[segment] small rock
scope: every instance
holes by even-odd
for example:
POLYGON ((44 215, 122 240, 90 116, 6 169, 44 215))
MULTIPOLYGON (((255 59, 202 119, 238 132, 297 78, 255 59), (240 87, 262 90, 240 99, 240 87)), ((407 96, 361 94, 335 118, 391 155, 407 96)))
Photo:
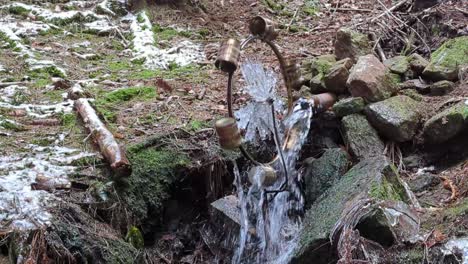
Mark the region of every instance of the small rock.
POLYGON ((425 190, 430 187, 434 186, 440 183, 440 178, 430 173, 422 173, 424 174, 417 175, 415 179, 409 181, 408 184, 410 188, 413 192, 420 192, 425 190))
POLYGON ((362 111, 365 107, 365 102, 363 98, 359 97, 349 97, 351 98, 346 98, 341 100, 334 104, 334 105, 332 109, 336 114, 338 117, 342 117, 356 113, 358 113, 362 111))
POLYGON ((419 79, 415 79, 411 80, 408 80, 400 84, 399 85, 400 89, 414 89, 418 91, 418 92, 422 94, 426 94, 430 92, 430 85, 423 81, 419 79))
POLYGON ((424 159, 422 156, 414 154, 408 156, 403 158, 403 163, 406 169, 412 169, 419 168, 425 164, 424 159))
POLYGON ((412 71, 418 75, 421 75, 425 68, 428 66, 429 62, 429 61, 425 59, 425 58, 418 54, 414 53, 415 54, 411 54, 408 58, 410 67, 412 71))
POLYGON ((69 89, 72 85, 70 81, 62 78, 52 78, 54 90, 60 90, 69 89))
POLYGON ((227 217, 234 222, 240 225, 240 213, 239 202, 237 196, 233 195, 229 195, 229 196, 224 197, 215 201, 211 204, 211 206, 221 212, 227 217))
POLYGON ((370 44, 367 36, 358 32, 352 30, 348 28, 340 28, 336 35, 335 45, 334 43, 336 57, 340 60, 342 59, 349 58, 353 61, 357 61, 358 57, 368 54, 372 53, 372 48, 370 44))
POLYGON ((444 95, 449 93, 453 90, 455 85, 453 82, 445 80, 444 80, 432 84, 430 87, 430 91, 431 95, 440 96, 440 95, 444 95))
POLYGON ((400 90, 400 94, 407 96, 416 101, 421 102, 423 100, 423 96, 421 95, 416 91, 412 89, 406 89, 401 91, 400 90))
POLYGON ((305 194, 306 203, 310 205, 322 194, 336 182, 346 171, 348 163, 347 153, 338 147, 333 149, 327 149, 321 157, 312 161, 307 164, 304 175, 305 185, 306 183, 305 194))
POLYGON ((344 139, 351 153, 359 160, 369 157, 377 156, 382 154, 384 149, 384 144, 380 139, 377 132, 370 124, 364 116, 359 114, 354 114, 346 116, 342 119, 342 127, 344 135, 344 139))
POLYGON ((421 116, 418 110, 418 103, 409 97, 403 95, 399 95, 380 102, 369 105, 365 110, 366 115, 371 123, 381 134, 394 141, 399 142, 404 142, 412 139, 416 131, 421 116))
POLYGON ((456 135, 464 129, 468 122, 468 104, 465 104, 465 102, 461 102, 448 108, 429 119, 425 124, 423 128, 423 134, 425 138, 428 143, 441 143, 448 140, 456 135))
POLYGON ((325 75, 324 80, 325 85, 327 90, 333 93, 340 94, 344 93, 346 90, 346 83, 349 76, 349 69, 353 66, 352 60, 348 58, 337 62, 331 68, 328 74, 325 75))
POLYGON ((373 55, 360 56, 358 61, 351 71, 347 84, 349 92, 355 97, 363 97, 366 101, 373 102, 379 101, 388 98, 397 88, 395 84, 389 76, 384 65, 373 55))
POLYGON ((383 63, 386 67, 390 69, 391 72, 398 74, 403 74, 408 71, 409 67, 409 63, 407 57, 403 56, 395 56, 397 57, 390 58, 384 61, 383 63))
POLYGON ((430 64, 425 68, 422 75, 431 80, 436 81, 444 80, 457 81, 458 79, 458 75, 459 67, 468 64, 468 56, 465 54, 468 54, 468 36, 462 36, 447 41, 438 49, 432 54, 430 64))
POLYGON ((318 75, 317 75, 311 79, 309 84, 310 88, 310 92, 313 94, 316 94, 326 92, 325 84, 323 80, 323 76, 324 75, 320 74, 318 75))

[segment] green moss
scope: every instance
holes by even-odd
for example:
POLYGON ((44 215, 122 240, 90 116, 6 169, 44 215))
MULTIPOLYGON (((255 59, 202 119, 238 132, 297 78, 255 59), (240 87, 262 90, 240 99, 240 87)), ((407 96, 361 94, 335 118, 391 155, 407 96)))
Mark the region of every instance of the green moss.
POLYGON ((189 125, 191 130, 196 131, 211 126, 207 122, 199 120, 192 120, 189 125))
POLYGON ((392 164, 386 168, 383 176, 380 181, 375 181, 371 184, 369 192, 370 197, 382 200, 401 201, 407 201, 407 198, 405 190, 399 178, 396 168, 392 164))
POLYGON ((451 39, 447 41, 438 49, 432 54, 431 58, 431 62, 439 66, 447 67, 449 68, 453 67, 457 67, 464 64, 468 64, 468 36, 463 36, 457 38, 451 39))
POLYGON ((43 147, 51 145, 53 143, 54 139, 50 140, 52 139, 44 138, 35 138, 31 140, 31 144, 37 145, 39 146, 43 146, 43 147))
POLYGON ((11 14, 13 14, 25 17, 29 14, 30 10, 27 9, 21 6, 11 6, 6 10, 11 14))
POLYGON ((58 102, 63 101, 63 97, 62 96, 63 91, 59 90, 52 90, 45 92, 42 94, 46 97, 48 101, 53 102, 58 102))
POLYGON ((6 42, 8 44, 3 48, 10 49, 14 49, 16 48, 16 44, 15 41, 11 40, 4 32, 0 31, 0 41, 6 42))
POLYGON ((275 11, 279 11, 284 9, 284 5, 281 4, 276 2, 277 1, 271 0, 263 0, 264 4, 270 8, 275 11))
POLYGON ((131 227, 130 227, 127 233, 125 240, 129 243, 133 245, 136 249, 140 249, 144 247, 144 240, 142 235, 140 231, 137 227, 133 226, 131 227))
POLYGON ((122 70, 131 69, 132 67, 132 65, 126 60, 120 60, 116 61, 113 61, 109 62, 108 67, 109 70, 114 71, 118 71, 122 70))
POLYGON ((203 28, 203 29, 198 30, 198 35, 199 35, 203 38, 207 37, 210 33, 210 32, 207 28, 203 28))
POLYGON ((127 180, 127 186, 121 191, 123 199, 128 205, 128 207, 136 218, 143 221, 150 216, 155 217, 154 221, 157 221, 163 208, 163 202, 170 197, 170 190, 173 185, 180 177, 181 170, 189 164, 189 158, 183 153, 178 153, 173 149, 167 148, 158 150, 153 148, 141 149, 137 146, 129 147, 129 158, 132 165, 132 174, 127 180))
POLYGON ((2 119, 0 116, 0 126, 6 129, 11 130, 17 132, 26 130, 22 127, 22 126, 16 123, 10 121, 6 119, 2 119))
POLYGON ((66 113, 68 114, 63 113, 60 115, 60 119, 62 126, 63 126, 67 128, 72 128, 76 126, 77 119, 76 121, 76 115, 73 113, 66 113))
POLYGON ((171 40, 177 36, 179 36, 188 38, 192 36, 192 34, 188 31, 178 30, 174 28, 168 27, 162 27, 161 25, 155 24, 152 28, 154 35, 155 42, 157 43, 162 40, 171 40))
POLYGON ((468 199, 464 199, 459 205, 447 209, 447 213, 448 215, 456 217, 456 216, 460 216, 468 214, 468 199))
POLYGON ((55 66, 48 66, 46 67, 38 68, 33 70, 29 72, 30 77, 34 79, 46 79, 49 77, 56 77, 65 78, 65 77, 64 73, 55 66))
POLYGON ((320 2, 316 0, 309 0, 304 2, 304 7, 302 8, 302 12, 309 16, 316 16, 317 14, 320 10, 320 2))

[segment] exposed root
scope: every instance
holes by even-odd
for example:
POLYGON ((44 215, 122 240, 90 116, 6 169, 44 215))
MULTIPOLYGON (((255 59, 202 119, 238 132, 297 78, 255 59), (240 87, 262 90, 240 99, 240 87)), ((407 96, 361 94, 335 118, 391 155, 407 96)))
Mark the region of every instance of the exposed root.
POLYGON ((396 165, 399 172, 405 170, 405 168, 403 160, 403 156, 400 147, 394 142, 388 142, 385 147, 384 151, 384 155, 385 155, 389 158, 392 163, 396 165))
POLYGON ((451 191, 451 196, 447 199, 444 200, 445 203, 449 203, 456 200, 458 196, 458 190, 456 186, 454 184, 452 180, 445 176, 439 176, 443 183, 444 188, 450 191, 451 191))

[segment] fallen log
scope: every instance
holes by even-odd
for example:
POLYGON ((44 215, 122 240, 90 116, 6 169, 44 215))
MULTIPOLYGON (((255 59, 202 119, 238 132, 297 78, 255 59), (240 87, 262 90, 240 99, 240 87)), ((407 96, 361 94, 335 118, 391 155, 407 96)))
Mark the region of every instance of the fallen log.
POLYGON ((28 124, 35 126, 56 126, 60 125, 61 121, 55 118, 51 118, 49 119, 37 119, 33 120, 28 124))
POLYGON ((75 107, 82 118, 86 126, 90 131, 94 139, 98 144, 101 152, 106 160, 110 163, 111 168, 118 177, 126 177, 130 175, 131 171, 131 165, 122 149, 118 144, 112 134, 101 121, 97 115, 93 107, 89 103, 87 99, 81 98, 75 101, 75 107))

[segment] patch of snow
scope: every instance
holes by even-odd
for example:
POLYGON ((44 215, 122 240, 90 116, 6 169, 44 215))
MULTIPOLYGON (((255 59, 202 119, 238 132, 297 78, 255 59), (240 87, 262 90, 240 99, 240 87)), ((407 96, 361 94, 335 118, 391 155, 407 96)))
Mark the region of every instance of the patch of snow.
POLYGON ((84 26, 89 30, 99 32, 109 32, 118 27, 109 21, 105 20, 98 20, 89 23, 85 23, 84 26))
POLYGON ((51 27, 48 25, 42 22, 38 21, 31 22, 27 21, 11 21, 7 22, 0 22, 0 26, 10 28, 14 35, 21 37, 35 36, 42 32, 48 31, 51 27))
POLYGON ((0 72, 7 72, 7 71, 1 63, 0 66, 0 72))
POLYGON ((54 115, 60 113, 71 113, 73 110, 73 106, 74 102, 72 100, 68 100, 63 102, 55 104, 48 105, 28 104, 13 105, 4 102, 0 102, 0 108, 15 109, 20 109, 25 110, 28 115, 33 117, 40 118, 46 118, 54 115))
POLYGON ((152 30, 151 22, 144 11, 137 15, 129 14, 122 19, 131 20, 131 30, 134 36, 133 41, 133 51, 134 59, 144 59, 144 66, 150 69, 162 68, 167 69, 170 63, 175 63, 180 66, 185 66, 195 62, 202 61, 205 56, 201 45, 195 44, 189 41, 181 41, 173 47, 169 49, 160 49, 155 46, 154 34, 152 30))
POLYGON ((0 99, 5 102, 7 103, 11 103, 14 99, 14 96, 19 92, 23 92, 27 90, 27 87, 16 85, 10 85, 12 86, 8 86, 2 89, 0 89, 0 99))
POLYGON ((4 227, 7 222, 7 230, 27 230, 50 224, 51 215, 48 210, 58 198, 51 193, 41 190, 33 190, 30 185, 34 183, 38 177, 45 177, 51 181, 53 185, 57 185, 66 186, 71 184, 66 176, 75 171, 76 167, 69 165, 74 161, 86 157, 94 156, 94 154, 80 151, 81 150, 57 146, 49 147, 41 147, 34 145, 28 145, 28 151, 17 155, 0 157, 0 221, 4 227))
POLYGON ((463 237, 465 238, 455 238, 448 241, 444 246, 443 253, 447 255, 451 255, 456 252, 458 252, 462 253, 462 262, 458 263, 464 264, 468 264, 468 237, 463 237))
POLYGON ((109 3, 109 1, 107 0, 105 0, 103 1, 96 6, 101 9, 102 12, 108 14, 112 16, 115 16, 116 15, 115 12, 114 12, 108 7, 109 3))
POLYGON ((465 102, 465 105, 468 105, 468 98, 465 102))

